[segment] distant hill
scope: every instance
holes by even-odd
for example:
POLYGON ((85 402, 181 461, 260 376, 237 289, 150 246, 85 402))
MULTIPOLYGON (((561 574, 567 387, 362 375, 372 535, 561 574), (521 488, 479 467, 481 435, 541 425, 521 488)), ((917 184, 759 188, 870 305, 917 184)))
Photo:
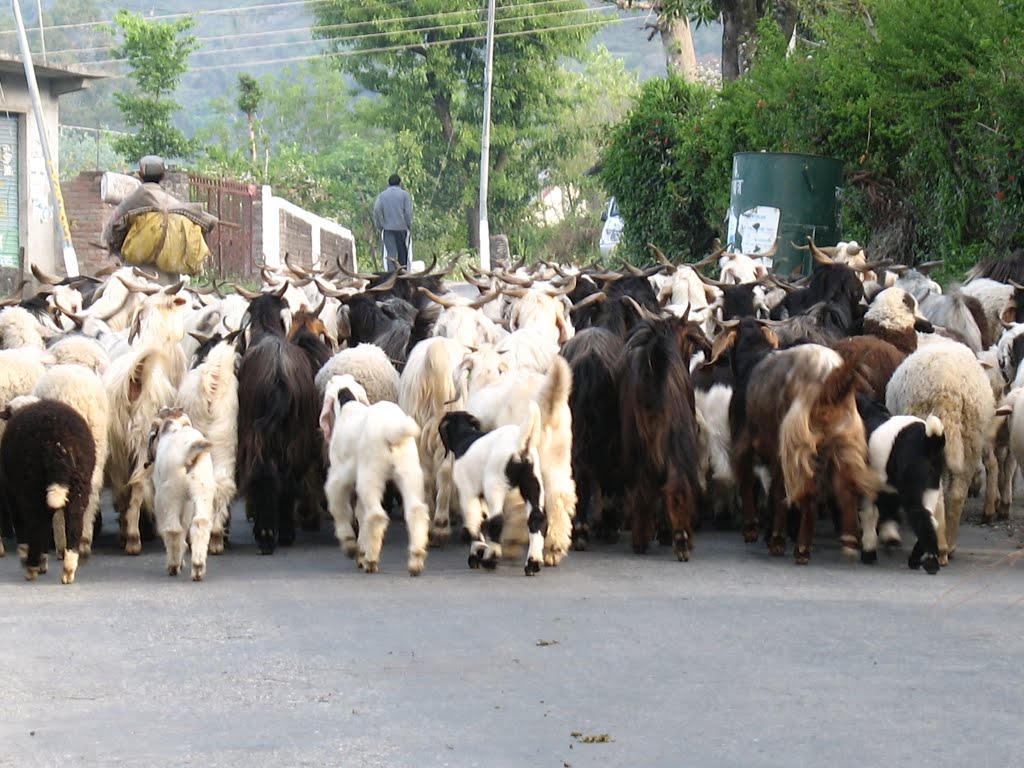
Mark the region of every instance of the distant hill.
MULTIPOLYGON (((111 21, 118 9, 124 8, 150 18, 192 13, 196 22, 194 33, 203 43, 190 59, 191 70, 182 79, 177 97, 179 102, 190 107, 178 118, 188 132, 204 120, 202 105, 219 97, 234 98, 238 73, 246 72, 256 77, 278 73, 297 60, 316 56, 325 46, 311 38, 310 28, 313 18, 307 3, 283 0, 46 0, 42 2, 47 28, 44 35, 48 63, 114 74, 123 72, 116 64, 89 64, 109 59, 109 47, 114 39, 104 32, 104 25, 83 25, 83 22, 111 21), (67 19, 77 22, 74 26, 55 28, 67 19)), ((622 20, 603 27, 593 36, 592 45, 603 45, 627 67, 642 80, 665 75, 665 58, 659 39, 648 40, 648 31, 643 28, 648 16, 642 12, 612 11, 622 20)), ((120 116, 110 103, 110 94, 120 86, 120 78, 96 84, 90 91, 62 98, 62 123, 92 127, 121 128, 120 116)), ((721 32, 717 27, 694 30, 698 59, 712 64, 718 60, 721 32)), ((31 46, 37 55, 42 49, 35 3, 22 3, 31 46)), ((0 29, 9 30, 15 27, 10 7, 0 10, 0 29)), ((0 34, 0 50, 18 52, 15 36, 0 34)), ((589 0, 592 8, 607 7, 598 0, 589 0)))

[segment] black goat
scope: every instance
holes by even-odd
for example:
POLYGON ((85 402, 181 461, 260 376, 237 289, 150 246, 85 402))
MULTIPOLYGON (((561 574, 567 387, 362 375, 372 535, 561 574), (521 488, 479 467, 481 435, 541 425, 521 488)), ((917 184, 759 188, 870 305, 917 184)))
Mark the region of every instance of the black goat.
POLYGON ((70 406, 54 400, 41 400, 15 410, 8 407, 2 415, 8 422, 0 450, 0 469, 11 515, 27 580, 33 580, 46 571, 46 555, 53 527, 54 514, 63 514, 67 548, 64 554, 62 584, 74 582, 79 558, 78 549, 82 533, 84 513, 89 497, 95 460, 95 445, 91 430, 84 418, 70 406))
POLYGON ((294 507, 301 488, 314 485, 305 476, 319 465, 321 439, 318 434, 319 402, 312 372, 314 363, 301 348, 287 341, 281 314, 287 305, 279 295, 265 294, 251 301, 248 347, 239 366, 238 454, 237 461, 238 487, 246 502, 247 515, 253 520, 255 537, 261 553, 271 555, 278 543, 287 545, 294 541, 294 507))

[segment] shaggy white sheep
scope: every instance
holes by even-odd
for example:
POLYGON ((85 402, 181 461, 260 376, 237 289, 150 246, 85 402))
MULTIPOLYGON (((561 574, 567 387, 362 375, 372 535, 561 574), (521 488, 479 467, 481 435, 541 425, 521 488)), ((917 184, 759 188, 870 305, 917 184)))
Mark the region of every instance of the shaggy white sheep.
POLYGON ((326 392, 327 383, 336 375, 350 374, 365 390, 370 404, 382 401, 398 402, 400 376, 383 349, 373 344, 364 343, 351 348, 340 350, 327 361, 316 374, 315 381, 321 400, 326 392))

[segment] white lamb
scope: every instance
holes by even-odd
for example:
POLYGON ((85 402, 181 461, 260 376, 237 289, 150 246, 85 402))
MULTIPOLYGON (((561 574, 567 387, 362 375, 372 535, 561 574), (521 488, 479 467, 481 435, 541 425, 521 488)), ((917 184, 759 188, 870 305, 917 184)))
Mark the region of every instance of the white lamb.
POLYGON ((151 465, 153 504, 158 529, 166 548, 166 564, 168 575, 176 576, 184 563, 186 542, 191 549, 192 581, 201 581, 205 575, 208 550, 214 515, 214 499, 216 488, 210 442, 192 426, 188 417, 180 408, 162 408, 154 421, 149 440, 148 459, 151 465))
POLYGON ((319 423, 330 446, 330 467, 325 487, 329 510, 335 522, 335 534, 348 557, 358 556, 357 564, 368 573, 378 572, 381 550, 389 519, 381 503, 389 480, 394 482, 402 496, 408 537, 408 572, 414 577, 422 572, 427 554, 429 519, 428 508, 424 502, 423 475, 419 462, 416 440, 420 433, 419 426, 394 403, 383 401, 370 405, 365 392, 352 375, 334 376, 327 386, 319 423), (358 525, 358 542, 352 523, 358 525), (357 498, 354 510, 352 503, 353 492, 357 498))

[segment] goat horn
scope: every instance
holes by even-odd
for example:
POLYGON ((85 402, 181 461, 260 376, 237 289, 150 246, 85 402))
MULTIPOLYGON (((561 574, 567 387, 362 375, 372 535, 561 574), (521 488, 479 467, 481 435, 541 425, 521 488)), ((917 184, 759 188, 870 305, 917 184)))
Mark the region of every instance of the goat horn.
POLYGON ((410 279, 428 276, 437 264, 437 255, 434 254, 430 263, 422 272, 410 272, 402 270, 396 270, 396 273, 401 272, 403 273, 398 275, 403 279, 410 279))
POLYGON ((262 295, 262 292, 252 291, 247 289, 235 283, 230 283, 230 285, 238 294, 251 301, 262 295))
POLYGON ((133 275, 154 282, 158 282, 158 275, 155 273, 151 273, 147 272, 136 266, 132 268, 133 275))
POLYGON ((375 286, 366 289, 366 293, 382 293, 387 292, 393 289, 400 274, 396 271, 391 273, 387 280, 375 286))
POLYGON ((289 287, 289 283, 286 280, 277 291, 273 292, 273 295, 278 298, 282 298, 289 287))
POLYGON ((626 269, 631 275, 636 276, 643 276, 643 271, 633 265, 627 260, 623 259, 623 264, 626 269))
POLYGON ((945 261, 940 259, 921 263, 913 267, 915 270, 923 274, 928 274, 929 271, 935 267, 943 264, 945 261))
POLYGON ((649 310, 638 303, 633 297, 627 295, 623 297, 625 301, 632 305, 641 318, 649 319, 660 320, 660 316, 653 313, 649 310))
POLYGON ((499 297, 501 294, 501 290, 495 290, 483 295, 479 299, 467 305, 475 309, 479 309, 491 301, 499 297))
POLYGON ((491 290, 491 284, 487 282, 477 280, 464 270, 461 270, 462 274, 465 280, 479 289, 486 290, 491 290))
POLYGON ((178 293, 183 288, 184 284, 184 280, 180 280, 174 284, 163 289, 163 292, 169 295, 173 295, 178 293))
POLYGON ((601 291, 597 291, 589 295, 575 304, 570 308, 570 312, 573 313, 590 305, 604 302, 607 298, 607 294, 601 291))
POLYGON ((308 272, 301 266, 290 262, 291 257, 290 253, 286 252, 284 258, 285 266, 296 275, 301 278, 308 277, 308 272))
POLYGON ((732 287, 733 284, 715 280, 706 276, 698 270, 694 270, 700 280, 705 284, 721 289, 729 287, 732 287))
POLYGON ((576 288, 577 283, 577 279, 574 275, 566 285, 558 289, 545 291, 546 294, 551 297, 557 297, 569 294, 576 288))
POLYGON ((648 247, 652 252, 661 264, 670 269, 673 274, 675 272, 676 268, 661 250, 657 246, 652 243, 647 243, 648 247))
POLYGON ((313 281, 322 295, 334 298, 342 299, 348 296, 346 292, 338 290, 324 283, 318 278, 314 278, 313 281))
POLYGON ((112 264, 102 268, 96 271, 93 275, 97 278, 107 277, 115 272, 120 268, 116 264, 112 264))
POLYGON ((418 290, 429 298, 433 302, 443 307, 448 308, 460 307, 465 305, 451 299, 445 298, 434 293, 424 286, 418 286, 418 290))
POLYGON ((371 281, 377 277, 377 275, 371 274, 365 274, 352 271, 349 270, 339 262, 339 268, 342 273, 349 277, 367 281, 371 281))
POLYGON ((118 275, 117 278, 130 292, 136 292, 143 293, 147 295, 151 295, 160 291, 161 287, 157 285, 140 285, 129 282, 125 279, 123 275, 118 275))
POLYGON ((38 282, 48 285, 56 285, 60 283, 62 279, 59 277, 53 276, 46 273, 35 264, 31 264, 31 272, 38 282))
POLYGON ((812 255, 815 261, 821 264, 830 265, 835 263, 829 255, 816 246, 812 237, 808 236, 808 244, 812 255))
POLYGON ((500 280, 507 283, 522 286, 520 287, 529 288, 534 283, 533 279, 520 277, 514 273, 502 272, 497 272, 493 275, 500 280))
POLYGON ((504 289, 499 289, 502 294, 510 296, 517 298, 522 298, 527 295, 528 290, 525 288, 506 288, 504 289))
POLYGON ((208 336, 195 332, 189 331, 188 334, 191 337, 201 345, 207 342, 212 337, 208 336))

